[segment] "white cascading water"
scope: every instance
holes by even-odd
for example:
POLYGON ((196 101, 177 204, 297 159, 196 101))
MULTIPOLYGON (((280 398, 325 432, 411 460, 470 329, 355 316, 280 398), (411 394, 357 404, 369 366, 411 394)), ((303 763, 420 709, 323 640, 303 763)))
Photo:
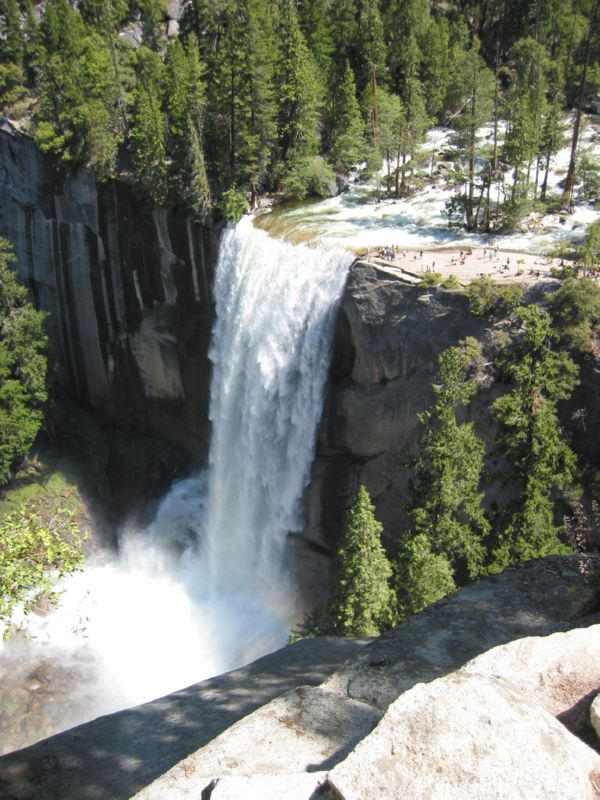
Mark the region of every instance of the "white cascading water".
POLYGON ((213 369, 211 396, 212 443, 210 452, 208 506, 206 530, 208 576, 211 594, 255 598, 261 607, 282 608, 281 599, 293 587, 283 586, 282 565, 287 532, 299 530, 302 524, 300 503, 314 453, 315 431, 321 413, 335 310, 352 257, 346 252, 290 246, 255 229, 247 218, 226 233, 222 243, 215 287, 217 317, 211 354, 213 369))
MULTIPOLYGON (((176 484, 162 503, 149 530, 123 534, 118 561, 90 566, 66 581, 59 609, 44 617, 30 616, 28 626, 33 641, 3 646, 0 670, 25 686, 44 682, 36 663, 50 664, 64 677, 66 665, 74 679, 67 681, 68 701, 61 697, 65 717, 45 716, 37 687, 38 714, 31 740, 15 738, 14 747, 95 716, 156 697, 245 663, 284 644, 299 613, 293 571, 285 557, 288 533, 302 528, 301 501, 314 453, 316 429, 321 414, 335 314, 352 256, 348 251, 289 245, 255 228, 249 217, 223 234, 215 280, 216 319, 211 350, 213 365, 210 412, 213 427, 208 471, 176 484)), ((54 710, 59 699, 51 694, 46 699, 54 710)), ((0 743, 0 751, 12 748, 9 740, 0 743)))

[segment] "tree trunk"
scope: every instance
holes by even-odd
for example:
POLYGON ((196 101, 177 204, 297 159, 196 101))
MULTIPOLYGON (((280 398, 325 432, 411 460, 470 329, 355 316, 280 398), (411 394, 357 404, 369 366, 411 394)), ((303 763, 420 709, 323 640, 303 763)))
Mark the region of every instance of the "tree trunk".
POLYGON ((595 26, 599 3, 599 0, 594 0, 590 16, 589 28, 586 42, 583 69, 576 105, 575 122, 574 122, 569 165, 565 182, 562 200, 562 205, 564 209, 570 210, 572 206, 572 197, 575 179, 575 162, 577 150, 582 109, 587 82, 587 73, 589 61, 592 37, 595 32, 595 26))
POLYGON ((403 153, 402 157, 401 172, 400 194, 403 196, 406 190, 405 182, 406 170, 406 153, 403 153))
POLYGON ((547 185, 549 172, 549 166, 551 157, 550 156, 550 152, 548 151, 546 158, 544 177, 541 189, 540 198, 544 202, 546 198, 547 185))
POLYGON ((468 184, 467 219, 467 230, 473 230, 473 205, 474 183, 475 153, 476 129, 476 102, 477 98, 476 91, 476 84, 477 76, 474 72, 471 96, 471 124, 469 134, 469 151, 468 184))

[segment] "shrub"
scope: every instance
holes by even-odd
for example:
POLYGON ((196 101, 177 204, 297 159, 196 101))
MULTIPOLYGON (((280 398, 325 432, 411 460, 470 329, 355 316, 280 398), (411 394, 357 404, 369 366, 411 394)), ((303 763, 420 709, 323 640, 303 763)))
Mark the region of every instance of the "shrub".
POLYGON ((234 185, 223 193, 221 205, 221 209, 224 219, 229 222, 236 222, 247 212, 249 207, 246 194, 234 185))
POLYGON ((496 286, 489 276, 481 276, 468 284, 465 290, 470 302, 470 310, 475 316, 484 317, 488 316, 493 310, 497 301, 497 293, 496 286))
POLYGON ((16 276, 9 265, 14 261, 12 250, 6 241, 0 238, 0 486, 8 481, 11 469, 27 454, 33 443, 43 420, 43 406, 47 398, 46 378, 47 374, 46 348, 48 343, 44 328, 44 313, 35 310, 27 300, 27 291, 18 282, 16 276))
POLYGON ((549 306, 555 327, 559 330, 562 339, 570 345, 583 352, 590 352, 593 337, 600 327, 600 287, 594 280, 587 278, 577 280, 569 277, 564 283, 549 299, 549 306))
POLYGON ((38 514, 23 508, 6 516, 0 526, 0 621, 5 624, 4 638, 8 638, 11 630, 10 616, 19 604, 23 604, 25 613, 32 609, 39 595, 51 592, 53 583, 59 578, 80 568, 83 558, 81 546, 84 538, 73 518, 73 512, 57 504, 44 518, 38 514))
POLYGON ((442 274, 437 272, 430 272, 424 274, 421 280, 421 285, 427 287, 431 287, 439 285, 442 280, 442 274))
POLYGON ((456 289, 460 288, 461 284, 459 282, 457 278, 454 274, 451 274, 443 280, 441 284, 443 288, 450 289, 456 289))
POLYGON ((282 186, 284 192, 298 199, 302 199, 308 196, 326 197, 332 195, 332 188, 335 182, 335 175, 330 165, 320 156, 298 158, 292 163, 283 179, 282 186))

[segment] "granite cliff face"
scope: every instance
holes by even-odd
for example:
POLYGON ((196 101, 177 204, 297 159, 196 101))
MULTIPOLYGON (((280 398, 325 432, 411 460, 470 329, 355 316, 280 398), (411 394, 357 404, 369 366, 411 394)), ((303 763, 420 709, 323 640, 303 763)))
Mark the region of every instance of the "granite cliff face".
POLYGON ((306 535, 330 545, 340 527, 342 508, 349 503, 359 484, 364 482, 376 503, 377 516, 391 535, 406 523, 404 512, 409 472, 408 458, 419 431, 418 413, 426 408, 432 397, 431 385, 439 352, 467 336, 482 338, 489 323, 477 319, 468 311, 468 299, 461 293, 410 286, 372 265, 359 261, 351 268, 337 327, 331 373, 332 382, 323 415, 312 484, 308 492, 309 522, 306 535))
MULTIPOLYGON (((405 508, 408 497, 409 460, 420 431, 418 415, 433 399, 432 385, 439 353, 468 336, 488 345, 494 329, 504 324, 476 318, 470 313, 468 299, 462 292, 408 285, 373 265, 358 261, 351 268, 337 325, 331 373, 331 384, 321 423, 317 454, 307 495, 308 520, 306 535, 317 543, 331 548, 340 530, 343 507, 348 506, 359 484, 364 483, 376 503, 377 515, 387 536, 393 537, 408 523, 405 508)), ((592 464, 600 464, 600 413, 596 399, 600 391, 600 372, 597 359, 582 362, 579 384, 572 398, 559 409, 574 450, 592 464)), ((505 389, 490 374, 483 378, 478 395, 464 415, 473 421, 478 435, 492 446, 497 433, 489 411, 490 403, 505 389)), ((534 303, 549 286, 540 284, 529 290, 528 300, 534 303)), ((500 483, 492 486, 488 499, 504 499, 500 483)))
POLYGON ((92 173, 80 170, 67 177, 39 152, 34 142, 4 122, 0 129, 0 233, 11 241, 18 255, 20 275, 39 307, 49 311, 49 332, 56 357, 59 382, 73 398, 125 430, 157 436, 182 445, 196 457, 205 452, 208 436, 208 398, 210 369, 207 355, 213 316, 211 292, 216 236, 173 209, 145 207, 127 184, 114 182, 98 185, 92 173))

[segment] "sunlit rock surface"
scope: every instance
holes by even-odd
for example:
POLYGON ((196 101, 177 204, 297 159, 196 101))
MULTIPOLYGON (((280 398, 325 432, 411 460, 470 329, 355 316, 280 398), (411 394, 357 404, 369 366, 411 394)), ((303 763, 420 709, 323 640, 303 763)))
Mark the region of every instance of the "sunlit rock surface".
MULTIPOLYGON (((583 581, 577 557, 532 561, 474 584, 441 601, 369 645, 342 639, 306 640, 234 672, 142 706, 102 718, 0 759, 0 795, 18 799, 127 798, 138 792, 146 799, 200 797, 195 774, 207 779, 201 791, 220 785, 224 796, 254 797, 262 786, 268 799, 283 780, 266 776, 291 775, 292 797, 310 797, 328 769, 338 776, 359 757, 360 748, 389 727, 370 729, 392 704, 398 702, 418 684, 428 683, 442 698, 447 697, 448 714, 460 724, 460 693, 474 679, 482 694, 497 703, 495 738, 500 751, 512 725, 524 723, 518 708, 525 697, 537 732, 546 730, 558 747, 551 752, 576 754, 578 764, 596 771, 598 756, 568 729, 581 733, 568 712, 591 701, 589 687, 600 680, 600 630, 590 587, 583 581), (555 638, 521 641, 481 657, 492 648, 526 637, 542 637, 559 633, 555 638), (459 676, 435 690, 436 682, 468 665, 459 676), (258 764, 257 788, 246 784, 258 764), (454 702, 443 687, 458 687, 454 702), (294 690, 308 684, 321 684, 319 689, 294 690), (502 727, 500 709, 506 709, 507 727, 502 727)), ((489 781, 506 762, 489 760, 489 781)), ((476 725, 470 729, 474 748, 484 735, 476 725)), ((535 770, 529 770, 528 787, 535 785, 535 770)), ((378 797, 362 787, 363 797, 378 797)))

